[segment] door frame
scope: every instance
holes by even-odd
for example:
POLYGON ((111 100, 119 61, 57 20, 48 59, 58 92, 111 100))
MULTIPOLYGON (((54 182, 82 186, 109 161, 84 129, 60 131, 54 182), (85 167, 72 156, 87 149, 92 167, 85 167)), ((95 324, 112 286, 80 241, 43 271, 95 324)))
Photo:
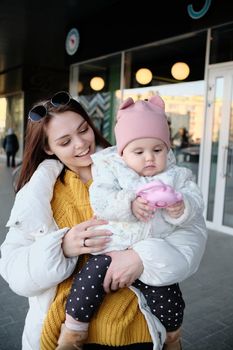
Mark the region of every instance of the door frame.
POLYGON ((219 142, 217 160, 216 181, 213 217, 213 221, 207 221, 207 228, 233 235, 233 228, 223 225, 222 221, 224 206, 224 198, 226 181, 226 177, 223 176, 226 156, 226 147, 228 146, 228 142, 230 121, 230 105, 232 96, 233 82, 233 62, 229 62, 227 63, 222 63, 209 66, 207 74, 206 97, 205 120, 201 151, 201 161, 199 165, 200 174, 199 178, 200 180, 199 184, 201 188, 206 206, 205 207, 205 217, 207 217, 207 209, 209 189, 211 158, 212 142, 212 133, 214 110, 215 78, 223 76, 224 80, 223 87, 224 91, 223 96, 222 114, 220 131, 219 136, 219 142))

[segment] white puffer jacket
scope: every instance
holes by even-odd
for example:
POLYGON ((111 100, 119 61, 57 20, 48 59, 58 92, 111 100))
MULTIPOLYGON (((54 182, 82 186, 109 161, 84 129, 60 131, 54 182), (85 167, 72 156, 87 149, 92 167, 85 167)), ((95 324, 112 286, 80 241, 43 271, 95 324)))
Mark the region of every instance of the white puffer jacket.
POLYGON ((200 190, 194 179, 192 171, 188 168, 177 166, 173 151, 168 151, 166 170, 159 174, 152 176, 141 176, 127 166, 123 159, 119 156, 116 146, 112 146, 105 149, 92 155, 93 163, 92 169, 93 181, 90 187, 90 200, 92 208, 97 217, 105 219, 109 221, 108 225, 104 225, 104 227, 114 233, 110 243, 102 253, 114 250, 124 250, 130 247, 134 248, 136 243, 149 238, 166 238, 178 230, 195 230, 197 221, 201 224, 200 229, 205 230, 205 224, 203 217, 204 204, 202 195, 200 190), (147 222, 138 221, 132 213, 131 204, 136 197, 136 190, 141 186, 156 180, 161 181, 165 184, 170 186, 178 192, 182 194, 185 206, 184 214, 177 218, 173 218, 167 213, 165 209, 157 209, 153 218, 147 222))
MULTIPOLYGON (((9 283, 9 287, 16 293, 29 298, 29 310, 26 318, 22 343, 22 350, 40 350, 39 342, 42 324, 51 303, 55 295, 57 285, 71 275, 79 258, 66 258, 63 254, 61 247, 62 239, 68 228, 59 230, 53 218, 50 203, 52 197, 54 184, 63 167, 60 162, 53 160, 47 160, 41 163, 29 182, 17 193, 14 205, 8 223, 9 231, 4 242, 1 247, 0 272, 4 279, 9 283)), ((181 281, 193 274, 199 266, 206 244, 207 234, 201 217, 199 217, 194 228, 179 231, 164 239, 153 238, 137 243, 135 248, 144 264, 143 281, 155 285, 165 285, 181 281)), ((152 316, 143 296, 138 291, 134 290, 139 298, 139 305, 147 320, 154 344, 154 350, 161 350, 165 337, 165 330, 156 317, 152 316)))

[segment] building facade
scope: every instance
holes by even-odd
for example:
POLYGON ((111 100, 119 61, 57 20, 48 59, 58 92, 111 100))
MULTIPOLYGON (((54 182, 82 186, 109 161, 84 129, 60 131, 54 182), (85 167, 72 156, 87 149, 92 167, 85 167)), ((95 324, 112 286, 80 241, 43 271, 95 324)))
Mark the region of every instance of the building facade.
MULTIPOLYGON (((27 112, 34 101, 51 95, 56 91, 69 89, 72 96, 77 97, 85 107, 104 136, 114 143, 114 129, 116 111, 122 100, 130 96, 135 100, 158 94, 165 100, 168 119, 170 124, 172 144, 178 163, 191 168, 202 190, 205 202, 205 213, 208 227, 212 229, 233 235, 233 76, 233 2, 226 0, 186 0, 157 2, 149 0, 145 3, 137 4, 129 0, 99 0, 90 4, 86 1, 41 1, 39 8, 37 2, 31 1, 26 10, 20 3, 22 32, 20 41, 14 43, 12 48, 26 46, 20 62, 13 61, 11 69, 0 70, 0 139, 9 126, 14 128, 20 140, 20 151, 17 157, 22 158, 23 148, 24 132, 27 121, 27 112), (181 142, 181 138, 185 133, 187 141, 184 147, 181 142), (24 40, 23 33, 27 33, 28 43, 24 40), (39 28, 33 23, 40 23, 39 28)), ((11 53, 10 58, 15 58, 11 53)))
MULTIPOLYGON (((233 12, 226 8, 224 2, 210 1, 203 1, 199 9, 194 0, 192 5, 182 1, 183 7, 176 8, 172 11, 180 11, 179 15, 173 12, 177 25, 172 32, 154 30, 155 41, 148 41, 153 35, 146 35, 146 31, 142 30, 147 41, 146 43, 89 59, 81 55, 78 60, 70 58, 72 62, 70 68, 70 92, 82 102, 103 134, 113 143, 115 142, 113 132, 115 121, 116 110, 122 100, 130 96, 135 100, 158 94, 165 100, 167 114, 171 130, 171 137, 178 164, 190 167, 195 175, 196 179, 202 190, 204 198, 207 224, 209 228, 233 235, 233 102, 233 12), (188 135, 188 143, 185 147, 181 147, 180 134, 184 132, 188 135), (175 68, 181 68, 176 73, 175 68)), ((166 19, 166 13, 164 8, 164 19, 166 19)), ((170 4, 166 5, 168 12, 170 4)), ((78 57, 79 48, 76 47, 78 57)), ((82 40, 81 34, 78 40, 82 40)))

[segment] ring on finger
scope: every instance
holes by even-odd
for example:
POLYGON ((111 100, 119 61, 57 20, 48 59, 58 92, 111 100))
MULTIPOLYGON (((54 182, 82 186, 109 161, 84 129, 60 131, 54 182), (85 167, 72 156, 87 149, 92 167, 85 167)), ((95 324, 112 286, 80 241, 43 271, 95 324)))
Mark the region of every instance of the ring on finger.
POLYGON ((86 242, 87 238, 84 238, 83 241, 82 247, 83 245, 83 247, 87 247, 86 242))

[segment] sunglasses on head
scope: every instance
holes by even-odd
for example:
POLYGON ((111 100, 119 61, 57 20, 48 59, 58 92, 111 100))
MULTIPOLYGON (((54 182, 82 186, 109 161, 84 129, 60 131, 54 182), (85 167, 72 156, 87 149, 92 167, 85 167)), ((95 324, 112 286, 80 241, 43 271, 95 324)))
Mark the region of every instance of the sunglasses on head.
MULTIPOLYGON (((64 106, 68 104, 72 98, 68 92, 62 91, 54 94, 52 98, 51 98, 49 102, 55 107, 64 106)), ((30 110, 28 115, 28 119, 34 122, 38 122, 39 121, 46 116, 47 113, 47 109, 45 105, 37 105, 30 110)))

